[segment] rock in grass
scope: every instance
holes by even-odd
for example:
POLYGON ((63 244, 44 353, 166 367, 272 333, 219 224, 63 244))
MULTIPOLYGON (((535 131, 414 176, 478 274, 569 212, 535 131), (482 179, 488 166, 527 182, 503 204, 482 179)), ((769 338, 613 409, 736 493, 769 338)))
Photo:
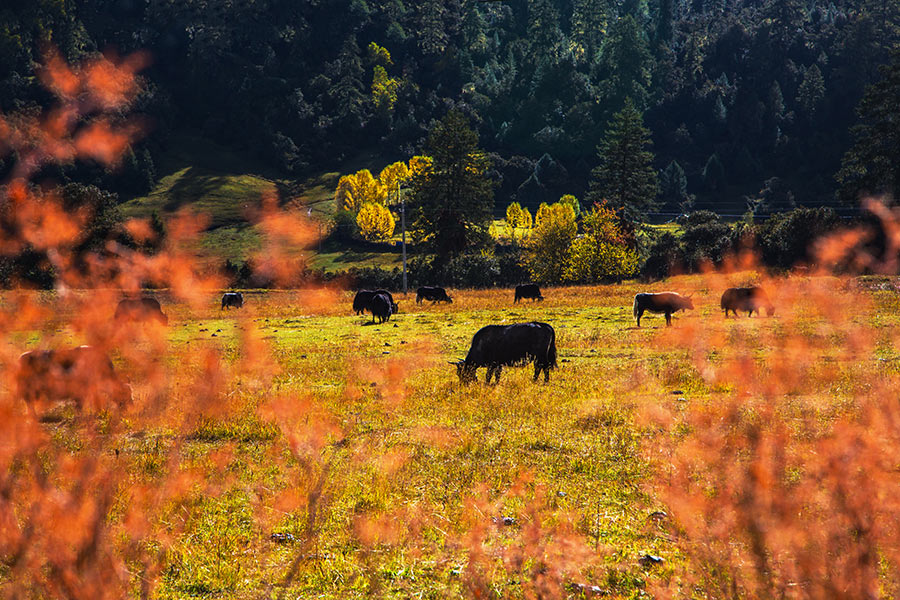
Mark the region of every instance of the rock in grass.
POLYGON ((685 393, 681 390, 674 390, 670 392, 673 395, 681 395, 685 393))
POLYGON ((518 524, 515 518, 508 516, 503 517, 495 518, 492 519, 495 523, 504 525, 505 526, 512 526, 518 524))
POLYGON ((293 535, 289 533, 276 532, 271 534, 270 538, 276 543, 281 544, 287 544, 292 543, 296 540, 293 535))
POLYGON ((655 555, 649 554, 645 554, 639 558, 638 561, 641 565, 645 567, 649 567, 653 566, 660 565, 665 562, 663 558, 655 555))
POLYGON ((648 515, 648 519, 655 521, 662 521, 668 518, 667 512, 663 511, 654 511, 648 515))
POLYGON ((580 583, 576 583, 572 582, 566 586, 569 591, 582 594, 586 596, 590 595, 594 596, 605 595, 604 591, 600 586, 592 585, 588 585, 580 583))

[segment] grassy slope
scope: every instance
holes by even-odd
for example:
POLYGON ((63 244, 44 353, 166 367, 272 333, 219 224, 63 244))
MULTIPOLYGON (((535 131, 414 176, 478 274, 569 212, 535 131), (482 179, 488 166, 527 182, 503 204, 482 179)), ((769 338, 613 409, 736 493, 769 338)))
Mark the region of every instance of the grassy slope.
MULTIPOLYGON (((288 180, 264 164, 202 139, 186 135, 173 136, 166 153, 157 166, 160 179, 154 189, 146 196, 134 198, 124 202, 121 208, 126 217, 147 217, 155 212, 163 216, 171 215, 183 208, 209 216, 210 222, 200 244, 208 251, 221 259, 244 260, 260 247, 260 236, 255 226, 247 220, 249 212, 258 207, 261 198, 266 194, 278 194, 283 201, 292 201, 309 209, 309 215, 325 222, 334 214, 333 193, 341 174, 369 167, 375 173, 388 162, 381 157, 359 156, 342 165, 339 171, 319 173, 301 181, 288 180)), ((312 266, 331 270, 372 265, 390 267, 399 265, 399 252, 386 247, 384 252, 361 252, 354 249, 326 248, 322 256, 314 256, 312 266)))

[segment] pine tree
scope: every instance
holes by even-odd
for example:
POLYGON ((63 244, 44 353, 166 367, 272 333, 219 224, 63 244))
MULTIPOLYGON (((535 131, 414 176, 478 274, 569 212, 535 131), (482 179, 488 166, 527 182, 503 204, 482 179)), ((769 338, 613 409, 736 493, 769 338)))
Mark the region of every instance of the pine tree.
POLYGON ((804 77, 798 90, 797 100, 808 117, 812 117, 825 95, 825 86, 824 79, 820 70, 817 65, 814 64, 806 70, 804 77))
POLYGON ((596 59, 602 40, 606 30, 608 6, 606 0, 574 0, 570 24, 572 49, 577 62, 591 64, 596 59))
POLYGON ((857 200, 861 194, 890 194, 895 199, 900 198, 900 120, 897 115, 897 108, 900 104, 900 49, 894 52, 891 64, 881 67, 882 79, 868 88, 858 108, 860 123, 853 128, 854 146, 843 156, 842 167, 836 178, 841 185, 840 194, 845 201, 851 202, 857 200))
POLYGON ((672 39, 674 34, 674 13, 673 0, 660 0, 657 22, 654 38, 654 41, 657 47, 662 46, 668 46, 672 39))
POLYGON ((554 64, 559 58, 563 35, 559 26, 559 14, 553 0, 531 0, 528 4, 528 38, 530 42, 532 56, 545 59, 554 64))
POLYGON ((592 171, 590 189, 587 198, 589 203, 606 201, 609 206, 619 211, 628 221, 637 222, 647 212, 657 208, 658 180, 657 174, 652 165, 653 153, 645 149, 651 145, 650 131, 643 126, 642 115, 628 98, 624 108, 615 114, 604 139, 598 149, 601 164, 592 171))
POLYGON ((493 203, 492 183, 487 174, 491 161, 478 146, 478 134, 470 128, 468 119, 455 108, 430 130, 426 146, 433 162, 413 177, 411 202, 414 216, 414 237, 426 247, 434 252, 438 261, 448 261, 454 254, 480 243, 487 234, 493 203))
POLYGON ((651 84, 651 70, 652 60, 643 31, 631 15, 627 15, 616 22, 602 48, 600 64, 600 76, 603 80, 600 85, 604 101, 611 112, 619 110, 624 106, 625 99, 629 97, 640 110, 645 109, 649 95, 649 88, 651 84))
POLYGON ((678 162, 673 160, 661 173, 660 178, 660 199, 668 205, 681 208, 689 207, 691 199, 687 192, 687 179, 684 171, 678 162))

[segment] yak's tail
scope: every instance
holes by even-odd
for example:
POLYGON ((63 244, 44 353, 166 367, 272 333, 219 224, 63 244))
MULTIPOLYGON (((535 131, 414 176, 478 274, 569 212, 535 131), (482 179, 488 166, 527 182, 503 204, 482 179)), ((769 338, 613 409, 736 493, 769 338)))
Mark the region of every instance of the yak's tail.
POLYGON ((555 343, 555 331, 551 329, 551 334, 549 346, 548 351, 548 364, 550 368, 557 368, 557 351, 555 343))
POLYGON ((638 316, 639 309, 638 308, 638 297, 639 296, 635 295, 633 306, 633 315, 635 320, 637 320, 638 316))

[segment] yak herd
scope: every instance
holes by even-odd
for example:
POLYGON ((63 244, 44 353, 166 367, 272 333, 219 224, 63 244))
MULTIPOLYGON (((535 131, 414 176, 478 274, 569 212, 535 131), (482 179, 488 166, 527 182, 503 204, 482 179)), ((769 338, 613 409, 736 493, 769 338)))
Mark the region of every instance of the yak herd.
MULTIPOLYGON (((131 387, 120 380, 108 355, 100 349, 89 346, 79 346, 74 348, 51 350, 31 350, 20 355, 16 382, 19 394, 33 411, 34 401, 74 399, 79 408, 85 403, 98 407, 108 400, 120 406, 132 401, 131 387)), ((504 325, 488 325, 478 330, 473 337, 466 358, 454 362, 460 382, 468 383, 476 380, 477 368, 487 368, 486 383, 499 382, 502 367, 534 364, 534 382, 543 371, 545 382, 549 381, 549 370, 558 366, 554 327, 542 321, 504 325)), ((644 312, 664 314, 668 327, 675 312, 694 308, 690 295, 684 296, 674 292, 638 293, 634 296, 633 313, 638 328, 644 312)), ((740 311, 759 315, 762 308, 768 316, 774 315, 774 306, 764 291, 759 286, 730 288, 723 293, 720 304, 726 318, 732 313, 736 317, 740 311)), ((373 322, 386 323, 399 309, 390 291, 378 289, 357 291, 352 306, 357 315, 371 312, 373 322)), ((121 299, 115 310, 115 321, 155 322, 167 326, 168 319, 158 301, 151 297, 121 299)), ((443 287, 425 286, 417 289, 416 303, 424 301, 453 303, 452 299, 443 287)), ((530 298, 534 301, 542 301, 544 297, 536 284, 523 284, 515 288, 514 303, 530 298)), ((227 292, 222 296, 221 309, 244 307, 244 298, 241 292, 227 292)))

